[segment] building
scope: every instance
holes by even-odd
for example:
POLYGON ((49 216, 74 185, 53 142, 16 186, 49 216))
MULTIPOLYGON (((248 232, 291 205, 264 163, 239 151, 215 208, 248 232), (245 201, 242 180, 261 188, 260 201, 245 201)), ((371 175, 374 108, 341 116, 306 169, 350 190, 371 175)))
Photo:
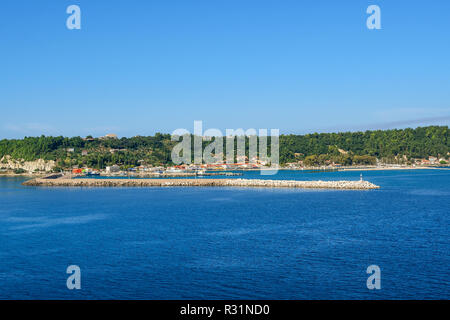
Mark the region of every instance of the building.
POLYGON ((108 151, 112 154, 116 153, 117 152, 125 152, 128 150, 124 148, 125 149, 111 149, 108 151))
POLYGON ((106 135, 101 138, 103 139, 118 139, 117 135, 115 134, 109 133, 111 134, 106 134, 106 135))
POLYGON ((120 167, 118 165, 114 165, 112 166, 107 166, 106 168, 106 172, 109 173, 115 173, 120 171, 120 167))
POLYGON ((436 157, 430 156, 428 159, 431 165, 432 164, 436 164, 438 159, 436 157))

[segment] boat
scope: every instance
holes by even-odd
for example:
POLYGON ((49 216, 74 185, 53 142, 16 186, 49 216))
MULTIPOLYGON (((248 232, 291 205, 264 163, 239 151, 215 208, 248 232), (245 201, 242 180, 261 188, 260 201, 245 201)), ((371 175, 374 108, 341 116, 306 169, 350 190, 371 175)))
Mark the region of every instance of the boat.
POLYGON ((86 172, 85 175, 88 176, 100 176, 100 173, 98 172, 86 172))

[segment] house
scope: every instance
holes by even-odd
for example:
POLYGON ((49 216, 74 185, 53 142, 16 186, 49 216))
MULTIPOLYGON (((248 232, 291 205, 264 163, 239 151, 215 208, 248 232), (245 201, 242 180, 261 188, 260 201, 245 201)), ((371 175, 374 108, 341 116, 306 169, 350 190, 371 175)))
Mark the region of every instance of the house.
POLYGON ((66 151, 72 153, 75 151, 74 148, 67 148, 66 151))
POLYGON ((86 150, 82 150, 82 156, 87 156, 88 155, 88 151, 86 150))
POLYGON ((116 153, 117 152, 125 152, 128 150, 126 149, 111 149, 108 151, 112 154, 116 153))
POLYGON ((104 139, 118 139, 117 135, 115 134, 109 133, 111 134, 107 134, 104 136, 100 138, 104 139))
POLYGON ((109 173, 115 173, 120 171, 120 167, 118 165, 114 165, 112 166, 107 166, 106 168, 106 172, 109 173))
POLYGON ((298 167, 298 164, 294 162, 292 163, 286 163, 286 167, 290 168, 294 168, 298 167))
POLYGON ((438 159, 436 157, 430 156, 428 159, 430 163, 431 164, 435 164, 436 163, 438 159))

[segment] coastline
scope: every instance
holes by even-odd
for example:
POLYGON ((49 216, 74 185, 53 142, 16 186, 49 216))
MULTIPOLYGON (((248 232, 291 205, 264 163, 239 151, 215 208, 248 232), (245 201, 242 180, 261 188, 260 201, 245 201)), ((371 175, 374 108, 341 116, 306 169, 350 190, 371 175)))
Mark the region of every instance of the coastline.
MULTIPOLYGON (((285 167, 280 167, 276 170, 281 171, 337 171, 335 172, 342 171, 367 171, 400 170, 418 170, 425 169, 423 170, 442 169, 450 169, 450 165, 448 168, 443 167, 429 166, 415 166, 417 167, 409 166, 370 166, 366 167, 356 166, 348 166, 346 167, 309 167, 297 168, 289 167, 291 168, 285 167)), ((270 171, 275 169, 265 168, 260 168, 256 169, 245 169, 245 171, 263 171, 267 170, 270 171)))
POLYGON ((13 173, 9 173, 10 172, 6 173, 0 173, 0 177, 28 177, 32 178, 39 177, 43 177, 46 175, 41 173, 37 175, 38 174, 28 173, 17 173, 19 174, 13 173))
POLYGON ((409 166, 407 167, 365 167, 361 168, 355 167, 349 167, 340 169, 339 171, 378 171, 397 170, 425 170, 440 169, 444 169, 446 168, 430 167, 415 167, 409 166))
MULTIPOLYGON (((401 170, 435 170, 450 169, 450 166, 443 166, 439 167, 433 166, 369 166, 349 166, 345 167, 309 167, 297 168, 279 167, 276 169, 269 168, 247 169, 231 169, 211 170, 208 172, 200 175, 192 172, 166 172, 158 174, 159 173, 142 173, 140 172, 129 175, 132 176, 144 178, 163 177, 190 177, 203 176, 226 175, 240 175, 242 171, 248 172, 261 171, 270 171, 274 170, 281 171, 315 171, 320 172, 329 171, 333 171, 337 172, 342 171, 378 171, 401 170)), ((38 178, 45 177, 52 174, 50 171, 37 173, 28 172, 22 173, 15 173, 8 171, 10 172, 0 172, 0 177, 23 177, 38 178)), ((108 175, 102 172, 99 176, 124 176, 116 174, 108 175)), ((71 175, 73 174, 65 172, 65 175, 71 175)))

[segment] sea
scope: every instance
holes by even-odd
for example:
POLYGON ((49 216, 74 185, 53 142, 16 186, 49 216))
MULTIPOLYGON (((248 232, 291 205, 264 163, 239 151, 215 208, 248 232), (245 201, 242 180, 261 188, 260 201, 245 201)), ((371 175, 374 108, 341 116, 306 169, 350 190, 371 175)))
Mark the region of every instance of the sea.
POLYGON ((362 173, 364 179, 380 186, 379 190, 314 190, 263 188, 201 187, 98 188, 92 187, 25 187, 20 184, 27 179, 23 177, 0 177, 0 299, 312 299, 450 299, 450 170, 441 169, 418 170, 342 171, 337 172, 281 171, 273 176, 262 176, 257 172, 246 172, 236 178, 291 179, 302 180, 359 180, 362 173), (68 266, 78 266, 80 289, 68 289, 67 282, 73 271, 68 266), (378 268, 379 286, 370 288, 373 265, 378 268))

